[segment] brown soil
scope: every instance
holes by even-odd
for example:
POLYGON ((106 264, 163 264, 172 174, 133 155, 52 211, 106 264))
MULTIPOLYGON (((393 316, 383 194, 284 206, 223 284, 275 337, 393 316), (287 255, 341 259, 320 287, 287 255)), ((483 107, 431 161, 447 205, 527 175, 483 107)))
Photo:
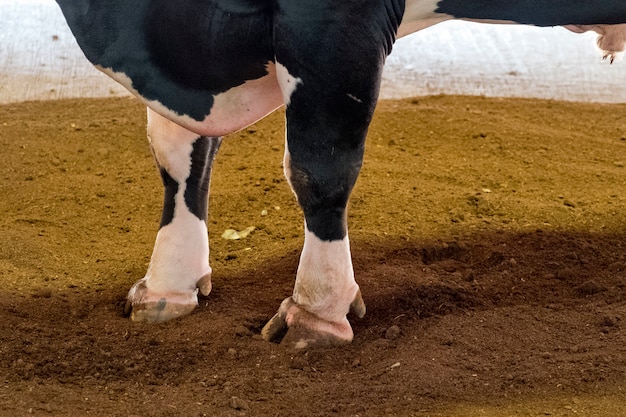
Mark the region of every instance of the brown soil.
POLYGON ((221 416, 509 416, 621 416, 626 395, 626 106, 465 97, 434 97, 415 100, 381 102, 371 129, 363 172, 351 201, 350 221, 355 270, 369 310, 364 319, 351 318, 356 336, 350 347, 295 352, 260 340, 259 331, 291 290, 303 234, 301 214, 282 175, 283 116, 279 113, 226 140, 217 161, 212 189, 210 231, 215 290, 190 317, 161 325, 136 325, 122 315, 125 292, 145 271, 160 218, 161 185, 144 137, 144 109, 133 99, 34 102, 0 107, 0 213, 0 415, 221 416), (244 229, 252 225, 257 229, 245 240, 228 241, 219 237, 226 228, 244 229))

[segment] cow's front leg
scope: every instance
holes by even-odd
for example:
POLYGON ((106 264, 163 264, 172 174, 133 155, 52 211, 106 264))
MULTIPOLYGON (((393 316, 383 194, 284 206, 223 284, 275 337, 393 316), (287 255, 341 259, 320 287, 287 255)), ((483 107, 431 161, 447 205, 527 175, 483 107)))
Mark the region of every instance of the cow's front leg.
MULTIPOLYGON (((265 327, 263 333, 267 340, 278 341, 297 347, 349 343, 354 336, 346 316, 351 306, 359 317, 365 315, 365 308, 353 272, 347 228, 346 205, 360 168, 363 154, 362 139, 332 144, 327 139, 312 141, 308 134, 294 131, 295 125, 299 124, 297 113, 293 113, 290 106, 287 111, 288 116, 288 138, 284 161, 285 173, 305 215, 305 240, 297 272, 293 295, 285 300, 280 307, 279 311, 265 327)), ((364 130, 368 123, 363 121, 364 130)))
POLYGON ((191 313, 198 304, 197 296, 198 288, 205 296, 211 291, 211 270, 208 259, 209 251, 207 227, 206 223, 209 185, 212 164, 222 138, 200 136, 181 127, 150 110, 148 114, 148 136, 156 162, 161 174, 165 190, 164 204, 160 228, 146 276, 135 284, 129 291, 126 310, 133 321, 162 322, 191 313))
MULTIPOLYGON (((285 174, 305 215, 305 239, 292 296, 283 301, 277 314, 267 323, 262 332, 265 339, 301 348, 317 345, 338 345, 351 342, 354 333, 346 316, 351 309, 359 316, 365 315, 365 307, 353 271, 347 227, 346 209, 348 200, 362 164, 365 138, 375 106, 385 50, 377 41, 368 37, 369 32, 354 37, 363 43, 357 54, 351 52, 353 40, 346 31, 346 38, 333 37, 343 32, 330 30, 313 33, 300 31, 302 17, 300 9, 289 2, 284 2, 284 20, 279 19, 275 29, 277 74, 286 105, 287 139, 284 163, 285 174), (316 50, 315 59, 303 59, 302 51, 316 50)), ((328 9, 320 2, 321 13, 330 12, 328 21, 342 22, 342 17, 336 14, 341 7, 328 9)), ((345 19, 349 19, 358 10, 346 10, 345 19)))

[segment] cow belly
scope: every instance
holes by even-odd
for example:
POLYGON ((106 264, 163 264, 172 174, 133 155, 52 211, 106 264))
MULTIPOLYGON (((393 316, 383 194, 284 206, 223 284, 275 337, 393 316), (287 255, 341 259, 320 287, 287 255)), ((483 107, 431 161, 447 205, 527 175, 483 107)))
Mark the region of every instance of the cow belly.
POLYGON ((272 65, 269 75, 257 80, 246 81, 243 85, 233 88, 216 96, 214 105, 209 116, 197 126, 189 126, 190 130, 195 131, 204 136, 220 136, 240 130, 256 122, 283 105, 283 97, 276 78, 274 63, 272 65))
POLYGON ((212 97, 213 104, 208 114, 201 121, 184 114, 180 114, 163 103, 159 100, 146 98, 134 88, 132 80, 123 73, 118 73, 106 68, 98 68, 124 86, 153 110, 189 130, 202 136, 221 136, 238 131, 256 122, 283 105, 283 97, 277 81, 275 64, 268 63, 266 69, 268 73, 263 77, 253 80, 249 80, 240 85, 212 97))

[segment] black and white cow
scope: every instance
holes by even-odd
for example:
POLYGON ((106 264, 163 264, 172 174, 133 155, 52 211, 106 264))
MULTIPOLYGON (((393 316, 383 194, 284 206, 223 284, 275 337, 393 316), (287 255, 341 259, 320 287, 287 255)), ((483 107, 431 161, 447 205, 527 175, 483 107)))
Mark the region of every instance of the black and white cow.
POLYGON ((568 27, 575 31, 595 30, 603 35, 600 45, 609 57, 624 49, 624 27, 607 25, 626 23, 626 0, 173 0, 57 0, 83 52, 94 65, 126 87, 148 106, 148 138, 163 179, 165 198, 161 223, 147 275, 133 286, 128 295, 127 309, 134 321, 160 322, 188 314, 196 307, 198 290, 206 296, 212 290, 206 220, 211 167, 223 135, 242 129, 285 104, 287 124, 284 171, 305 216, 305 239, 292 296, 286 299, 262 332, 266 340, 287 342, 297 347, 315 344, 338 344, 352 341, 353 333, 346 316, 351 308, 360 317, 366 310, 353 274, 346 219, 346 204, 361 167, 367 130, 376 104, 383 65, 396 38, 449 19, 568 27))

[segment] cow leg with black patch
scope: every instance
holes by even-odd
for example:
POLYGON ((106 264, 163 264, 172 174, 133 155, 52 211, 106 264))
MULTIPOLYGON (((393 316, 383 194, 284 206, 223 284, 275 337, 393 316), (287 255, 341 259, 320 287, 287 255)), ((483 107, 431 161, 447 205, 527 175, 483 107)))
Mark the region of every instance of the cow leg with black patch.
POLYGON ((205 296, 211 291, 211 270, 208 259, 209 251, 207 225, 208 194, 212 164, 221 142, 221 138, 200 136, 172 122, 153 111, 148 109, 148 137, 156 162, 161 174, 165 190, 163 213, 147 275, 133 286, 128 295, 126 311, 134 321, 162 322, 191 313, 198 304, 197 295, 199 289, 205 296))
POLYGON ((265 339, 301 348, 316 345, 348 344, 354 336, 347 315, 351 308, 359 317, 365 315, 365 307, 353 271, 347 227, 347 202, 362 165, 365 138, 377 98, 384 59, 390 51, 401 14, 401 7, 390 1, 389 5, 322 1, 312 3, 287 0, 279 7, 280 13, 275 22, 275 42, 278 78, 286 105, 287 139, 284 162, 285 174, 305 215, 305 239, 292 296, 283 301, 278 312, 263 329, 265 339), (349 21, 354 33, 346 32, 344 23, 349 21), (315 31, 318 22, 333 23, 315 31))

